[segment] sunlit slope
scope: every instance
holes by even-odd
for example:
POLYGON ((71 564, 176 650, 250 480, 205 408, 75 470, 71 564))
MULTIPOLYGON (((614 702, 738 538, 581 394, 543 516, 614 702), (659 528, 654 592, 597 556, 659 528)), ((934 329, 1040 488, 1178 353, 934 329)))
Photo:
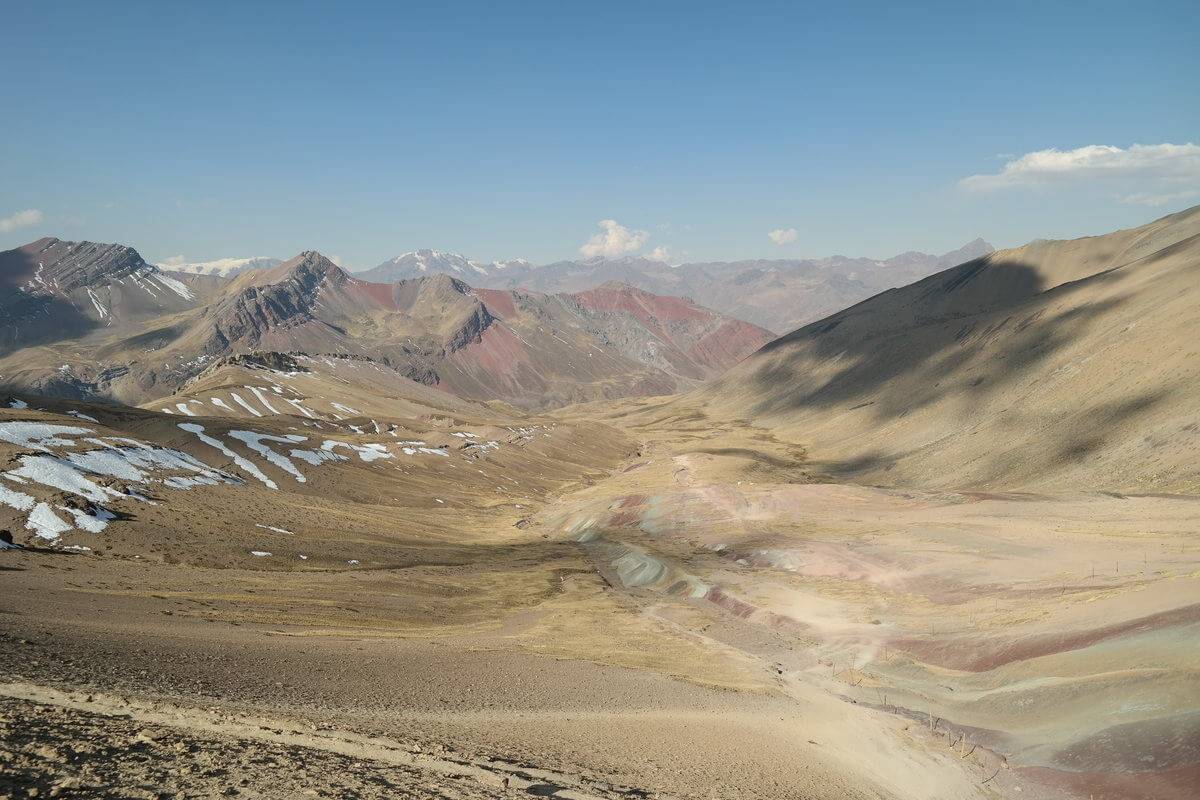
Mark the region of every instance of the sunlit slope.
MULTIPOLYGON (((463 414, 480 420, 505 411, 498 402, 487 406, 466 401, 446 391, 415 382, 388 365, 361 357, 326 355, 319 356, 291 355, 268 351, 223 359, 184 385, 178 392, 143 403, 143 408, 173 415, 227 417, 250 419, 288 414, 306 421, 366 421, 373 431, 378 423, 409 418, 463 414)), ((516 409, 508 408, 507 413, 521 415, 516 409)))
POLYGON ((1039 241, 964 264, 898 290, 889 291, 775 341, 725 374, 719 381, 680 400, 683 406, 702 404, 710 413, 771 427, 777 436, 805 444, 818 467, 865 481, 908 486, 1029 487, 1188 490, 1200 487, 1200 423, 1200 293, 1200 206, 1134 229, 1069 241, 1039 241))
POLYGON ((604 475, 632 446, 622 434, 600 425, 533 422, 496 416, 486 419, 468 408, 379 423, 361 416, 343 421, 280 415, 238 419, 153 412, 134 408, 39 397, 0 395, 0 526, 26 547, 55 547, 206 565, 299 570, 376 566, 403 558, 406 547, 464 547, 484 541, 499 543, 528 537, 519 524, 565 486, 604 475))

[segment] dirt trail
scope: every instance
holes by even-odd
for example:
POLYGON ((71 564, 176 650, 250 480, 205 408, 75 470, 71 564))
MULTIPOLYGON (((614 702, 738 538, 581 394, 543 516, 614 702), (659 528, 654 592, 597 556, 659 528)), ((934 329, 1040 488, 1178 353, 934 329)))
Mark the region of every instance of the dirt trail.
MULTIPOLYGON (((21 682, 0 684, 0 696, 16 702, 16 724, 7 718, 4 750, 19 751, 20 734, 40 715, 29 704, 70 712, 53 720, 59 735, 72 729, 89 728, 86 740, 93 747, 113 738, 136 751, 138 745, 161 751, 153 753, 162 770, 171 774, 173 765, 190 774, 186 761, 199 742, 216 744, 223 754, 282 747, 308 766, 304 771, 326 788, 334 770, 358 792, 380 779, 380 771, 395 766, 403 770, 384 779, 385 788, 418 788, 428 797, 431 789, 456 790, 442 796, 470 798, 501 797, 512 791, 571 800, 611 800, 615 798, 648 796, 644 791, 616 787, 572 775, 501 761, 472 759, 448 753, 434 755, 424 752, 420 746, 352 732, 320 729, 275 717, 244 715, 102 693, 66 692, 50 687, 21 682), (352 762, 335 764, 336 769, 323 770, 327 756, 347 757, 352 762), (169 748, 162 744, 170 740, 180 742, 169 748)), ((74 771, 57 762, 62 754, 42 736, 37 736, 37 747, 26 754, 25 782, 36 784, 37 759, 42 758, 53 796, 63 795, 65 789, 101 789, 67 773, 74 771)), ((243 773, 226 768, 206 776, 187 775, 189 795, 201 787, 227 791, 243 773)), ((125 790, 131 783, 127 764, 120 784, 112 788, 125 790)), ((22 760, 9 755, 10 772, 22 760)), ((81 737, 63 736, 64 740, 79 742, 81 737)), ((258 786, 251 790, 260 794, 268 787, 258 786)), ((0 773, 0 788, 8 777, 0 773)))

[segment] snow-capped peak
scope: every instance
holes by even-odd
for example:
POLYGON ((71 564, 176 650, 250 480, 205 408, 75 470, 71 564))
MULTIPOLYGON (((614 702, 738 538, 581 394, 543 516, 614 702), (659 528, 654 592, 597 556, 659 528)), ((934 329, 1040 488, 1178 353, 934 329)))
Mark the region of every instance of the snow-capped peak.
POLYGON ((520 269, 526 269, 536 267, 533 263, 525 259, 518 258, 492 262, 492 266, 498 270, 513 268, 520 269))
POLYGON ((505 270, 512 272, 534 268, 534 264, 522 258, 491 262, 476 261, 460 254, 428 249, 421 249, 393 257, 377 267, 362 274, 364 280, 391 281, 428 274, 445 273, 468 280, 477 276, 488 277, 505 270))
POLYGON ((435 271, 449 271, 461 273, 471 268, 474 263, 462 255, 443 252, 431 249, 423 249, 398 255, 384 263, 400 267, 414 268, 422 272, 435 271))
POLYGON ((228 277, 252 269, 269 269, 284 263, 281 259, 266 257, 250 257, 246 258, 226 258, 203 262, 183 262, 177 259, 169 259, 165 262, 155 265, 164 270, 201 275, 214 275, 222 277, 228 277))

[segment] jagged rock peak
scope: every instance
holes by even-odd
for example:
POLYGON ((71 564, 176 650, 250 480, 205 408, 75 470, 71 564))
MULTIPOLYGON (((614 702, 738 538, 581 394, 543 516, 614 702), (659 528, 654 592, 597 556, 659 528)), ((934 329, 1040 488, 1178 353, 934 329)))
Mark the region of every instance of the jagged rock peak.
POLYGON ((428 275, 409 278, 397 281, 397 285, 414 287, 423 295, 450 292, 463 295, 470 295, 474 290, 470 285, 451 275, 444 273, 433 273, 428 275))
POLYGON ((86 241, 73 242, 47 237, 24 247, 29 259, 38 264, 37 282, 44 285, 53 284, 54 288, 62 292, 70 292, 77 288, 101 284, 117 280, 133 273, 157 271, 155 267, 149 266, 135 249, 124 245, 99 243, 86 241))
POLYGON ((267 283, 278 283, 290 278, 295 279, 304 284, 311 284, 327 279, 339 283, 349 279, 347 273, 317 250, 306 250, 267 273, 267 283))

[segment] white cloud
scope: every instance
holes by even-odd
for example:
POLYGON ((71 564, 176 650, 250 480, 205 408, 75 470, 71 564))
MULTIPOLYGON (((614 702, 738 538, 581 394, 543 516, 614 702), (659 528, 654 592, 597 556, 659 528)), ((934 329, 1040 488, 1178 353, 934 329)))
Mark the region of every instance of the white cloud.
POLYGON ((167 267, 180 266, 186 263, 184 255, 181 254, 168 257, 157 265, 161 267, 167 267))
POLYGON ((656 261, 666 262, 670 259, 671 255, 669 248, 661 245, 656 247, 646 254, 646 258, 656 261))
POLYGON ((345 262, 343 257, 336 255, 330 255, 327 259, 331 262, 336 266, 340 268, 345 268, 345 262))
POLYGON ((18 212, 8 217, 0 219, 0 231, 8 232, 40 223, 44 219, 43 214, 40 210, 32 209, 22 211, 18 212))
POLYGON ((611 219, 607 219, 596 223, 604 229, 604 233, 594 235, 583 245, 579 249, 580 253, 587 256, 594 256, 615 257, 639 248, 643 246, 649 237, 649 232, 640 230, 631 230, 611 219))
POLYGON ((1000 173, 970 176, 960 181, 960 185, 971 190, 991 190, 1015 187, 1026 187, 1104 179, 1115 179, 1165 185, 1200 183, 1200 146, 1191 143, 1178 145, 1164 143, 1157 145, 1132 145, 1127 149, 1106 145, 1090 145, 1067 151, 1053 149, 1031 152, 1007 162, 1000 173))
POLYGON ((1180 192, 1162 193, 1138 192, 1126 195, 1116 195, 1116 199, 1128 204, 1158 207, 1177 201, 1185 201, 1200 197, 1200 190, 1189 190, 1180 192))
POLYGON ((791 243, 797 240, 798 236, 798 231, 794 228, 778 229, 770 231, 767 235, 776 245, 783 245, 791 243))

